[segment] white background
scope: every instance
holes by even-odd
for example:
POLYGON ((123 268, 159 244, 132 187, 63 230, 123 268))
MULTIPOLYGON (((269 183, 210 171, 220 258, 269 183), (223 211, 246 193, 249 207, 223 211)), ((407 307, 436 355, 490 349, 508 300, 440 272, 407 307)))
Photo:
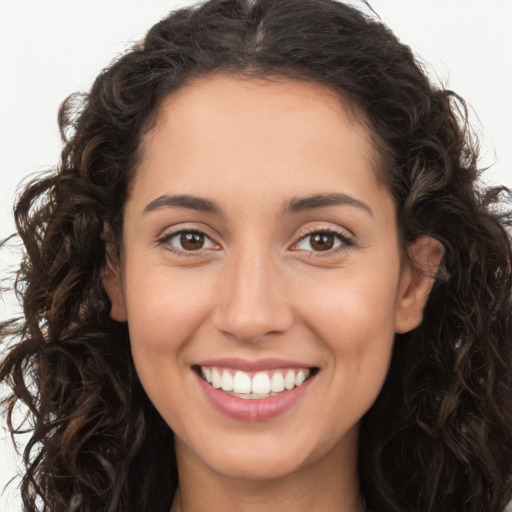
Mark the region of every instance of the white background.
MULTIPOLYGON (((132 42, 140 38, 151 25, 177 6, 188 5, 191 1, 161 0, 0 0, 0 240, 14 231, 11 210, 17 184, 27 175, 52 166, 57 162, 60 148, 56 117, 59 104, 71 92, 87 90, 95 76, 114 57, 129 47, 132 42)), ((512 0, 372 0, 371 5, 403 42, 410 45, 434 76, 464 97, 477 114, 473 119, 479 131, 484 131, 481 166, 492 166, 487 175, 486 181, 512 186, 512 145, 510 123, 512 116, 512 0)), ((0 429, 0 492, 16 470, 16 460, 4 430, 0 429)), ((16 495, 16 484, 11 484, 0 499, 0 511, 18 512, 22 509, 16 495)), ((13 310, 5 298, 0 303, 0 318, 5 318, 13 310)), ((1 277, 5 277, 5 269, 10 262, 3 250, 0 266, 1 277)))

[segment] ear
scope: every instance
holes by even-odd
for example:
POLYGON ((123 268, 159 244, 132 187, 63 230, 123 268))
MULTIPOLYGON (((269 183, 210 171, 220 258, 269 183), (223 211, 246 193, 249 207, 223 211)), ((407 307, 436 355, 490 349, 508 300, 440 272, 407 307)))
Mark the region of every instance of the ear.
POLYGON ((404 265, 402 272, 396 306, 395 333, 405 333, 419 326, 423 318, 423 311, 434 283, 441 262, 444 255, 444 246, 437 240, 428 236, 422 236, 413 243, 408 249, 409 260, 404 265))
POLYGON ((118 255, 114 255, 114 251, 112 243, 108 242, 106 244, 106 264, 103 273, 103 285, 111 303, 110 317, 114 320, 120 322, 127 322, 127 313, 124 295, 121 268, 118 255))

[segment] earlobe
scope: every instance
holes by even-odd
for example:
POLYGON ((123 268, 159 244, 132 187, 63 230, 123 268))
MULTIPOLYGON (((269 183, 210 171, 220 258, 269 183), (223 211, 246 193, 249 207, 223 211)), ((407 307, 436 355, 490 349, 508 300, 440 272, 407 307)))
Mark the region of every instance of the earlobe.
POLYGON ((402 273, 397 301, 395 324, 395 333, 401 333, 408 332, 420 325, 423 318, 423 312, 440 266, 444 253, 444 246, 437 240, 428 236, 423 236, 416 240, 408 249, 409 261, 405 263, 402 273))
POLYGON ((120 265, 117 258, 113 258, 108 243, 107 245, 107 255, 106 262, 103 274, 103 285, 111 303, 110 317, 114 320, 120 322, 127 322, 127 313, 126 309, 120 265))

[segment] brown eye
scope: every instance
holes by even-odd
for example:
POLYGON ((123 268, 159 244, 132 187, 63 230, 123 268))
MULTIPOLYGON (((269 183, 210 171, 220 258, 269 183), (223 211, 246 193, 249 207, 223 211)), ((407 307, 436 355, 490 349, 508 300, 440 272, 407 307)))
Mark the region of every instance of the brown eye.
POLYGON ((334 254, 339 249, 351 247, 353 244, 352 240, 343 233, 332 230, 319 230, 303 236, 295 245, 293 249, 315 253, 316 252, 328 252, 334 254))
POLYGON ((313 250, 318 251, 326 251, 331 249, 335 246, 336 239, 335 235, 330 233, 318 233, 310 236, 310 244, 313 250))
POLYGON ((181 230, 176 232, 167 234, 158 240, 159 244, 165 247, 175 253, 183 254, 195 252, 201 253, 205 250, 220 248, 207 235, 200 231, 190 230, 181 230))
POLYGON ((203 248, 205 241, 205 236, 200 233, 189 232, 185 232, 180 234, 179 240, 182 248, 188 251, 194 251, 203 248))

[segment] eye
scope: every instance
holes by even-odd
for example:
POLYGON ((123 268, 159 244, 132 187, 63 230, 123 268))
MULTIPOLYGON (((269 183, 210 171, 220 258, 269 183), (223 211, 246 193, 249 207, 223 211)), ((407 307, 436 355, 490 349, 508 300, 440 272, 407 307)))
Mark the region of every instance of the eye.
POLYGON ((205 249, 210 249, 218 247, 205 233, 195 230, 181 230, 176 232, 166 234, 162 238, 158 240, 158 244, 165 245, 170 250, 174 252, 196 252, 205 249))
POLYGON ((301 250, 311 252, 336 252, 337 249, 343 249, 352 246, 353 242, 343 233, 332 230, 316 230, 301 237, 297 243, 293 247, 294 250, 301 250))

